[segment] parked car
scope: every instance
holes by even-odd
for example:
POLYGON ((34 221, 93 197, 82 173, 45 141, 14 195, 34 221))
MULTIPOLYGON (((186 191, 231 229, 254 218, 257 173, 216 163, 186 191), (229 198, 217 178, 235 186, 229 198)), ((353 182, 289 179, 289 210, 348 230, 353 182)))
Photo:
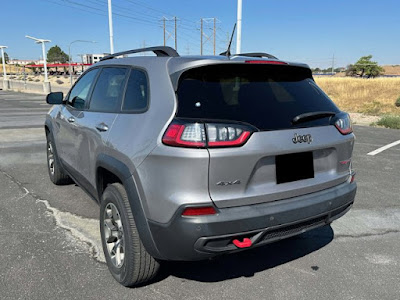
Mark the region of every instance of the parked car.
POLYGON ((199 260, 252 248, 293 236, 330 223, 345 214, 352 206, 357 191, 351 161, 354 141, 349 114, 341 111, 314 82, 310 68, 304 64, 287 62, 265 53, 204 57, 182 57, 170 47, 154 47, 127 51, 108 56, 84 72, 65 97, 60 92, 47 95, 47 102, 54 105, 47 115, 45 123, 49 177, 54 184, 65 184, 73 180, 100 204, 100 226, 103 248, 109 270, 116 280, 127 287, 147 282, 155 276, 163 260, 199 260), (115 57, 152 50, 158 56, 115 57))

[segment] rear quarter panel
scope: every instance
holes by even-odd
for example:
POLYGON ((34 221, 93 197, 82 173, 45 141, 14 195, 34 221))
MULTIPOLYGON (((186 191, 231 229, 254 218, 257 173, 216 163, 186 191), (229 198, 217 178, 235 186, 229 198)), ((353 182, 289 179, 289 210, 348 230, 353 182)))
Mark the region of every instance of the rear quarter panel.
POLYGON ((106 145, 107 145, 106 154, 115 158, 127 166, 130 172, 134 177, 138 190, 146 215, 149 213, 146 197, 143 191, 143 185, 151 184, 146 174, 138 174, 137 169, 152 150, 156 147, 160 135, 165 129, 173 117, 176 108, 175 95, 165 62, 154 63, 148 60, 141 65, 137 66, 146 71, 149 79, 149 102, 148 111, 141 113, 124 113, 118 114, 112 126, 106 145))

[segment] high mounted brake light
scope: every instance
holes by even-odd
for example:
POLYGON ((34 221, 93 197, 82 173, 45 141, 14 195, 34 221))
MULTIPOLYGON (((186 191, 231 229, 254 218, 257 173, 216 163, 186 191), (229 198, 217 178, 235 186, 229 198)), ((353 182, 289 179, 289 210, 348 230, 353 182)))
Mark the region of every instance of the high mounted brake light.
POLYGON ((222 147, 237 147, 245 144, 254 130, 251 128, 243 125, 237 124, 213 123, 195 123, 179 121, 173 121, 168 127, 162 139, 163 143, 167 145, 179 147, 205 148, 222 147))
POLYGON ((254 64, 268 64, 283 65, 287 65, 287 63, 281 61, 269 60, 246 60, 245 63, 254 64))

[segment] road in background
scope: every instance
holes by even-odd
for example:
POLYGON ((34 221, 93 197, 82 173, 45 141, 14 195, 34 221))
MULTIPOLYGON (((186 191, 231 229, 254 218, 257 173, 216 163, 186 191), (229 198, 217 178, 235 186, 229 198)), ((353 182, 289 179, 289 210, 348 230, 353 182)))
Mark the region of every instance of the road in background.
POLYGON ((386 129, 355 126, 355 132, 357 137, 353 162, 359 188, 353 210, 333 224, 287 240, 256 249, 203 262, 170 262, 164 264, 162 273, 152 284, 134 289, 124 288, 115 282, 108 271, 99 252, 98 205, 76 185, 54 186, 48 178, 46 163, 45 140, 43 125, 45 112, 50 108, 45 103, 44 96, 0 91, 0 236, 3 242, 0 251, 0 299, 9 299, 192 299, 399 299, 400 274, 400 198, 399 194, 400 144, 373 156, 368 157, 367 153, 400 139, 400 131, 386 129))

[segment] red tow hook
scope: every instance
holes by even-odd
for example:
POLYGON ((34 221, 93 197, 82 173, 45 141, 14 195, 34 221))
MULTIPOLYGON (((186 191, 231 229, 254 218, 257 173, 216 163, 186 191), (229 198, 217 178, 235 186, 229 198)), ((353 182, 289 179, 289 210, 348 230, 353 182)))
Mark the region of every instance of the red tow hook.
POLYGON ((252 246, 252 242, 249 238, 245 238, 244 237, 243 242, 239 241, 238 239, 234 239, 233 242, 234 245, 239 248, 247 248, 252 246))

